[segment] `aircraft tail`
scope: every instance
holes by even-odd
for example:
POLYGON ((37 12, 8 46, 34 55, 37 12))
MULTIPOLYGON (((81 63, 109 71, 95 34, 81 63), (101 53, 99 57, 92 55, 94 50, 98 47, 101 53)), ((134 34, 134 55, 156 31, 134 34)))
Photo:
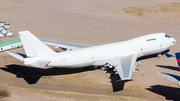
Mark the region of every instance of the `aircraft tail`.
POLYGON ((25 52, 27 56, 28 57, 32 57, 45 56, 56 53, 50 48, 42 42, 36 37, 31 33, 28 31, 22 31, 18 33, 20 34, 19 35, 23 45, 25 52))
POLYGON ((175 53, 177 61, 179 68, 180 71, 180 51, 179 53, 175 53))

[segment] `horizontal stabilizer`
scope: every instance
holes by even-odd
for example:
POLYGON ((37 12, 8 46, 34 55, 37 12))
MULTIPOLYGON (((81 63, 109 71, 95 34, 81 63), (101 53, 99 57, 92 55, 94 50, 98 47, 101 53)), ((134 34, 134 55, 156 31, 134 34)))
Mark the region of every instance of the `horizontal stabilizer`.
POLYGON ((24 61, 25 57, 26 58, 28 57, 24 54, 14 52, 10 51, 5 51, 5 52, 14 57, 18 59, 19 60, 24 61))
POLYGON ((176 57, 170 54, 165 53, 166 57, 174 59, 176 59, 176 57))
POLYGON ((176 83, 177 85, 180 80, 180 76, 175 75, 167 73, 162 72, 158 72, 158 74, 160 74, 162 76, 175 83, 176 83))

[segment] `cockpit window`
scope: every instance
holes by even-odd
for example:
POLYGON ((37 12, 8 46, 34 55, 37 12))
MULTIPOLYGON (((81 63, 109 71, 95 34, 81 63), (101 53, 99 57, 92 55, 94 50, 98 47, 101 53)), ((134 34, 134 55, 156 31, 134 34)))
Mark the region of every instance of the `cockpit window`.
POLYGON ((165 37, 170 38, 172 38, 166 34, 165 37))

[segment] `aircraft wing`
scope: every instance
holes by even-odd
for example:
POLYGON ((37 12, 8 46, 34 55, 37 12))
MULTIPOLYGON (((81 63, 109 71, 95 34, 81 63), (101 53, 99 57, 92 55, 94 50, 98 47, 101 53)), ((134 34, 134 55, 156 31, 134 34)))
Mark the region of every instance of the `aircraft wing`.
POLYGON ((162 76, 175 83, 178 84, 179 87, 180 85, 179 86, 180 76, 175 75, 167 73, 162 72, 158 72, 158 74, 160 74, 162 76))
POLYGON ((128 55, 121 57, 114 58, 107 61, 107 63, 112 64, 110 65, 114 66, 117 71, 117 72, 119 75, 122 81, 123 80, 131 79, 133 71, 137 58, 137 54, 131 54, 129 55, 128 55))
POLYGON ((91 45, 80 44, 67 42, 56 41, 43 39, 39 39, 44 43, 50 45, 56 46, 56 48, 64 48, 68 50, 74 50, 82 48, 91 47, 91 45))

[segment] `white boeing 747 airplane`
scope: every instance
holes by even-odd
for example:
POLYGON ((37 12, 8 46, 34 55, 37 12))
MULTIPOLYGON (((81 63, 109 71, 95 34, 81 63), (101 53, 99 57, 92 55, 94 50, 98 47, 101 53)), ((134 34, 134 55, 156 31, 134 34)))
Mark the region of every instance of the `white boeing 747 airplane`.
POLYGON ((7 51, 7 53, 20 60, 24 62, 25 65, 30 65, 38 67, 42 67, 46 66, 57 67, 74 68, 90 66, 104 66, 109 68, 113 68, 114 73, 119 75, 122 81, 123 80, 131 79, 132 73, 135 68, 136 60, 140 57, 158 53, 159 54, 173 46, 176 42, 177 41, 173 38, 164 33, 156 33, 143 36, 139 37, 129 40, 115 43, 105 44, 106 45, 92 46, 88 45, 63 42, 48 40, 40 40, 28 31, 21 31, 23 32, 19 32, 19 35, 23 45, 26 55, 9 51, 7 51), (58 47, 65 48, 67 49, 67 51, 61 52, 56 52, 44 44, 44 43, 58 47))

